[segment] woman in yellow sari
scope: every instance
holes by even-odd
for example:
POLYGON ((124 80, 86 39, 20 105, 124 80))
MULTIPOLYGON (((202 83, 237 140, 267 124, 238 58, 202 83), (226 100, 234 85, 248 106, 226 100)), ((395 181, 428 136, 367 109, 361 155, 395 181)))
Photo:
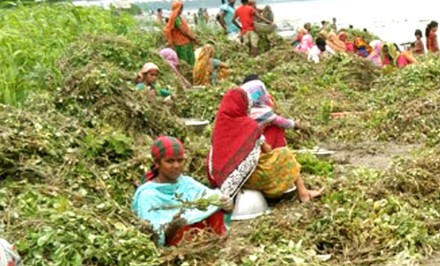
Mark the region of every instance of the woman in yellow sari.
POLYGON ((185 61, 191 65, 194 65, 195 60, 194 49, 193 43, 198 43, 194 35, 183 17, 180 16, 183 10, 183 6, 182 1, 178 0, 173 2, 172 6, 172 10, 170 15, 169 20, 166 25, 163 32, 166 39, 169 45, 174 48, 179 58, 180 59, 185 61))
POLYGON ((219 81, 226 79, 228 75, 228 66, 224 63, 219 60, 214 58, 215 51, 212 45, 207 44, 202 47, 196 59, 196 62, 193 71, 193 79, 194 85, 205 85, 203 86, 211 85, 215 85, 219 81))

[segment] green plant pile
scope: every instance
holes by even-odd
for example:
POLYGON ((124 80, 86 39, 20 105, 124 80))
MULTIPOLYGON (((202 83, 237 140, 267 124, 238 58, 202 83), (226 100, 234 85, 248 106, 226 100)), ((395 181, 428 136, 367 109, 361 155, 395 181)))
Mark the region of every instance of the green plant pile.
POLYGON ((123 14, 117 16, 109 12, 103 12, 98 8, 81 8, 75 7, 70 4, 60 3, 55 5, 45 5, 47 4, 25 6, 18 4, 11 8, 1 10, 0 15, 0 69, 0 103, 13 104, 19 104, 25 99, 29 92, 40 91, 44 89, 53 89, 62 81, 63 77, 55 63, 68 45, 82 35, 99 33, 104 34, 112 33, 117 34, 127 34, 136 24, 135 20, 130 16, 123 14), (51 88, 47 87, 48 82, 52 82, 51 88))
POLYGON ((273 49, 255 58, 250 58, 245 49, 237 44, 227 42, 223 35, 210 31, 196 31, 200 43, 214 43, 217 57, 230 66, 230 78, 223 83, 205 88, 184 90, 167 64, 156 53, 165 43, 160 33, 136 30, 133 18, 97 9, 76 8, 66 5, 40 5, 36 7, 19 7, 1 12, 0 21, 27 21, 33 43, 25 38, 14 45, 16 29, 9 25, 9 37, 0 38, 2 57, 11 50, 14 55, 2 68, 0 82, 10 85, 1 87, 2 101, 10 104, 0 106, 0 236, 16 244, 27 265, 380 265, 414 265, 440 249, 440 171, 440 120, 437 116, 440 96, 440 58, 436 56, 420 57, 420 64, 388 72, 377 68, 367 61, 352 55, 336 55, 316 64, 307 61, 304 55, 296 53, 291 45, 274 36, 269 36, 273 49), (246 74, 258 73, 277 102, 277 111, 285 116, 301 120, 305 130, 287 132, 288 145, 297 148, 327 143, 336 146, 365 141, 380 145, 386 142, 418 144, 423 149, 406 158, 398 158, 385 170, 349 167, 310 155, 297 155, 308 187, 326 187, 326 192, 320 199, 302 205, 293 193, 271 206, 271 213, 253 220, 232 223, 230 236, 219 238, 205 233, 177 248, 161 249, 154 245, 155 237, 147 223, 137 219, 130 208, 135 185, 151 163, 148 148, 154 138, 162 134, 174 135, 185 142, 187 161, 185 171, 205 183, 205 161, 218 105, 227 88, 239 86, 246 74), (160 67, 159 86, 172 90, 172 103, 148 99, 146 92, 136 90, 133 81, 142 65, 149 60, 160 67), (182 117, 208 119, 211 123, 200 136, 185 128, 180 121, 182 117), (43 17, 62 12, 66 14, 55 19, 59 23, 50 23, 43 17), (339 118, 331 117, 334 112, 354 112, 339 118), (30 27, 36 20, 42 25, 30 27), (37 55, 31 54, 31 49, 37 49, 37 55), (28 94, 30 86, 35 93, 28 94), (98 22, 90 21, 95 15, 98 22))

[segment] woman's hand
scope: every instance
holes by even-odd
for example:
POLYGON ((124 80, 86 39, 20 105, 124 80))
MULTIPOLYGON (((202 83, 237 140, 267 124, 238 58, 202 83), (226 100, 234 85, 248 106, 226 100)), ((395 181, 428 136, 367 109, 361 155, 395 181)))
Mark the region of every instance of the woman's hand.
POLYGON ((263 154, 264 153, 268 153, 272 151, 272 147, 266 142, 264 142, 262 146, 261 146, 263 154))
POLYGON ((175 216, 171 222, 167 224, 165 230, 165 234, 166 242, 173 240, 178 230, 182 227, 188 224, 185 218, 180 217, 180 214, 179 216, 175 216))
POLYGON ((220 204, 221 209, 227 212, 232 212, 234 205, 232 199, 226 196, 222 196, 220 199, 220 204))

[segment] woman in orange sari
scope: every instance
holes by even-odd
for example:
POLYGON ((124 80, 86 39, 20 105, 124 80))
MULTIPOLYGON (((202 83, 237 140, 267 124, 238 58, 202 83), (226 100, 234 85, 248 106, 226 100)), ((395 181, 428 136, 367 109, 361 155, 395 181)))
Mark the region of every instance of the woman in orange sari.
POLYGON ((205 85, 203 86, 212 85, 216 85, 217 82, 226 79, 228 75, 228 66, 224 63, 219 60, 214 58, 215 51, 212 45, 207 44, 202 47, 200 54, 197 57, 195 65, 193 71, 193 79, 194 85, 205 85))
POLYGON ((183 10, 183 6, 182 1, 178 0, 172 3, 172 10, 170 15, 169 20, 165 27, 163 32, 166 39, 169 45, 174 48, 180 60, 184 60, 191 65, 194 65, 195 61, 194 48, 193 43, 198 43, 195 37, 184 18, 180 16, 183 10))

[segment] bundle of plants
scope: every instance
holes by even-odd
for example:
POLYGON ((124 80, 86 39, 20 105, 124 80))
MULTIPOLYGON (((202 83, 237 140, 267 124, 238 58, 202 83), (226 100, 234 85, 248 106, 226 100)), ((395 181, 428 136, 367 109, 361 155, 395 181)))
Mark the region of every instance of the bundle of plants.
POLYGON ((352 90, 357 90, 366 91, 371 89, 373 83, 381 74, 380 68, 374 65, 371 61, 352 54, 338 53, 328 57, 324 60, 325 64, 322 75, 326 77, 329 83, 335 83, 336 87, 340 84, 352 90))
POLYGON ((178 122, 178 118, 169 112, 168 108, 158 101, 149 99, 148 92, 135 90, 131 82, 131 74, 108 62, 90 62, 89 64, 71 73, 66 78, 65 85, 58 92, 56 98, 57 104, 57 108, 70 115, 77 117, 85 124, 92 127, 103 122, 107 123, 113 127, 121 129, 124 132, 128 132, 146 134, 153 138, 159 135, 167 134, 182 138, 186 137, 186 130, 182 124, 178 122))
POLYGON ((60 166, 65 163, 64 157, 70 149, 75 149, 79 144, 77 140, 85 136, 85 132, 76 119, 64 116, 55 110, 50 108, 46 109, 44 113, 37 113, 32 111, 19 109, 11 107, 0 106, 0 118, 2 122, 1 128, 0 149, 0 179, 11 177, 18 179, 37 179, 41 178, 53 181, 60 177, 60 166))

